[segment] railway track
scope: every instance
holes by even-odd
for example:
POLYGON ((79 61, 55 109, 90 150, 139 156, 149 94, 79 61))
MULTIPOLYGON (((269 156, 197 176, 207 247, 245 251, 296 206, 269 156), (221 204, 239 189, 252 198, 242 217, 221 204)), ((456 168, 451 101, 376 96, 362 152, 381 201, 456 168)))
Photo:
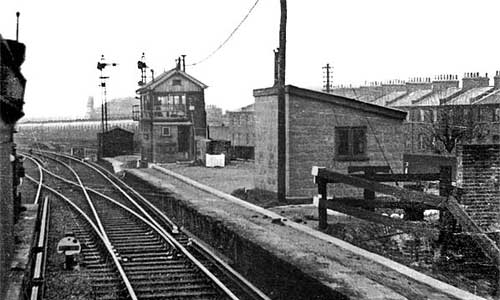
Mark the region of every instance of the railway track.
POLYGON ((50 153, 37 152, 35 157, 25 155, 43 171, 37 179, 27 176, 34 184, 44 181, 44 193, 51 194, 64 203, 65 209, 50 209, 52 217, 75 220, 70 232, 82 243, 81 268, 89 276, 92 289, 92 296, 96 299, 270 299, 234 270, 194 236, 181 230, 166 216, 143 197, 116 177, 98 166, 86 163, 72 157, 50 153))

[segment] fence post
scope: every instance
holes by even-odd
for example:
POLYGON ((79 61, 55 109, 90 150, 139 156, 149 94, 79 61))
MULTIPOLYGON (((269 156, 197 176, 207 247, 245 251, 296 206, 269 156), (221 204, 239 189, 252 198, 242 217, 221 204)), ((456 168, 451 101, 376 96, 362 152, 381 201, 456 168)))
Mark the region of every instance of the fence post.
POLYGON ((320 196, 318 204, 319 229, 326 229, 328 224, 327 223, 327 182, 322 178, 317 178, 318 189, 318 193, 320 196))
MULTIPOLYGON (((367 189, 365 189, 364 188, 363 193, 364 200, 369 200, 371 201, 375 200, 375 192, 371 190, 367 189)), ((369 168, 364 171, 364 174, 368 176, 372 176, 376 174, 377 172, 373 169, 372 169, 369 168)), ((375 208, 373 208, 371 209, 368 210, 375 211, 375 208)))
MULTIPOLYGON (((440 171, 439 192, 439 196, 446 197, 450 196, 451 192, 452 184, 451 186, 452 180, 452 170, 451 166, 440 166, 440 171)), ((445 209, 440 209, 440 223, 442 230, 452 229, 448 228, 450 224, 451 214, 445 209)))
MULTIPOLYGON (((439 222, 440 230, 440 238, 439 238, 441 245, 440 249, 441 255, 445 253, 447 249, 447 244, 450 240, 452 238, 451 233, 454 226, 454 221, 452 216, 450 212, 443 208, 440 208, 439 222)), ((439 194, 442 197, 446 197, 450 196, 451 191, 452 175, 452 170, 451 166, 440 166, 439 194)))
POLYGON ((449 196, 451 192, 452 174, 452 167, 450 166, 440 166, 440 176, 439 191, 439 195, 443 197, 447 197, 449 196))

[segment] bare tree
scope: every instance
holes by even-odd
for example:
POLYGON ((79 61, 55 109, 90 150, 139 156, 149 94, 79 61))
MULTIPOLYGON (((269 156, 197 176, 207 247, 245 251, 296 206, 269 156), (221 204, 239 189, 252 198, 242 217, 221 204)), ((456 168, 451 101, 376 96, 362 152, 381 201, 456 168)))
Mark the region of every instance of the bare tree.
POLYGON ((456 109, 444 109, 440 110, 436 121, 432 122, 428 128, 433 139, 440 142, 446 151, 451 154, 454 150, 457 144, 473 139, 481 139, 485 137, 486 133, 485 123, 475 120, 472 114, 472 111, 467 111, 470 113, 458 114, 456 109))

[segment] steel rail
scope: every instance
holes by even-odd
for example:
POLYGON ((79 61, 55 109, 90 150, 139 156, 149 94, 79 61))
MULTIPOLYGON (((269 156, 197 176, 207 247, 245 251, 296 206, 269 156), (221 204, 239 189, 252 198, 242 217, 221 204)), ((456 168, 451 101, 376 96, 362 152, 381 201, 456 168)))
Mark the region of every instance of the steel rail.
MULTIPOLYGON (((227 276, 236 278, 238 280, 233 280, 237 285, 254 299, 267 300, 271 299, 261 291, 228 264, 221 259, 207 247, 202 243, 190 232, 184 229, 180 229, 180 231, 189 237, 193 245, 204 257, 213 262, 216 267, 227 276)), ((169 225, 177 227, 171 219, 168 216, 140 194, 134 189, 113 174, 109 171, 98 165, 95 165, 96 168, 102 169, 102 171, 108 174, 108 176, 113 178, 137 197, 150 208, 162 219, 168 223, 169 225)))
POLYGON ((109 171, 105 169, 101 166, 93 164, 90 164, 93 166, 100 169, 104 172, 108 174, 107 176, 112 177, 131 192, 135 196, 138 198, 157 214, 167 223, 171 230, 173 234, 178 234, 179 230, 178 226, 159 209, 153 204, 134 189, 118 178, 113 174, 109 171))
POLYGON ((45 283, 44 280, 46 267, 47 255, 47 247, 49 224, 50 223, 48 218, 50 207, 48 204, 50 199, 46 196, 43 201, 40 224, 39 229, 37 242, 34 250, 36 253, 34 266, 34 270, 31 282, 31 290, 30 299, 32 300, 41 299, 43 296, 45 283))
MULTIPOLYGON (((69 204, 81 215, 82 215, 85 219, 91 226, 104 244, 108 252, 111 256, 116 267, 123 281, 132 300, 138 300, 134 290, 122 266, 111 245, 107 239, 102 235, 99 229, 85 212, 84 212, 75 204, 69 199, 65 196, 59 192, 45 184, 42 186, 59 197, 69 204)), ((36 182, 35 180, 28 175, 25 176, 30 180, 36 182)))
MULTIPOLYGON (((87 187, 86 188, 87 190, 103 198, 120 207, 136 217, 154 230, 160 235, 162 235, 162 232, 152 223, 144 217, 139 214, 123 204, 100 192, 91 188, 87 187)), ((78 183, 67 179, 60 176, 51 172, 44 168, 44 171, 57 178, 70 184, 79 187, 78 183)), ((166 241, 171 247, 175 249, 177 247, 171 241, 167 239, 166 241)))
POLYGON ((192 262, 220 289, 230 298, 234 300, 239 300, 239 298, 228 288, 211 272, 183 246, 167 231, 162 227, 138 204, 120 187, 114 182, 110 179, 102 172, 90 164, 84 162, 79 159, 74 158, 68 155, 60 154, 53 153, 81 163, 88 166, 93 169, 100 174, 114 186, 118 190, 131 202, 143 212, 158 228, 162 233, 162 237, 165 239, 169 239, 175 246, 179 250, 192 262))
POLYGON ((34 201, 34 204, 38 204, 41 192, 43 181, 43 173, 41 164, 34 158, 31 156, 25 153, 23 153, 23 156, 27 158, 36 164, 38 168, 39 172, 39 182, 37 190, 34 201))
MULTIPOLYGON (((46 157, 55 161, 61 164, 67 168, 75 177, 78 183, 78 184, 82 190, 87 201, 90 207, 96 221, 97 225, 105 239, 109 242, 109 239, 106 233, 99 216, 95 207, 93 204, 92 200, 88 194, 84 185, 79 176, 76 172, 71 166, 64 162, 46 155, 45 157, 46 157)), ((43 169, 47 170, 46 168, 43 169)))

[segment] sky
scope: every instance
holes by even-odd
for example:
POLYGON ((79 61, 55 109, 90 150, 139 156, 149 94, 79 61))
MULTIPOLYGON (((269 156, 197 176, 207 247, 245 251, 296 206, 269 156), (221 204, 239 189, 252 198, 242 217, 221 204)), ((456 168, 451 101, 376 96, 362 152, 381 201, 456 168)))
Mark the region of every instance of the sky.
MULTIPOLYGON (((157 1, 97 0, 75 1, 53 0, 1 0, 0 5, 0 33, 4 38, 15 39, 16 10, 20 12, 19 41, 27 44, 26 59, 21 69, 27 80, 24 109, 27 118, 79 117, 84 116, 88 97, 93 96, 97 105, 102 101, 97 63, 103 53, 107 62, 117 62, 118 66, 106 68, 108 77, 108 99, 123 97, 134 97, 140 77, 137 62, 145 51, 146 62, 155 72, 155 76, 174 67, 176 57, 186 54, 187 72, 209 86, 205 92, 206 104, 214 104, 226 110, 234 110, 253 102, 253 90, 272 86, 274 73, 273 50, 278 47, 280 10, 279 0, 260 0, 245 22, 225 45, 210 58, 194 66, 188 66, 205 58, 225 40, 248 12, 256 0, 208 0, 157 1)), ((288 0, 286 83, 307 88, 320 88, 323 80, 323 68, 328 62, 333 68, 333 84, 362 84, 366 81, 405 80, 411 77, 433 77, 440 74, 455 74, 461 77, 466 72, 488 73, 491 79, 496 70, 500 70, 500 46, 498 18, 500 1, 496 0, 308 0, 288 0)))

